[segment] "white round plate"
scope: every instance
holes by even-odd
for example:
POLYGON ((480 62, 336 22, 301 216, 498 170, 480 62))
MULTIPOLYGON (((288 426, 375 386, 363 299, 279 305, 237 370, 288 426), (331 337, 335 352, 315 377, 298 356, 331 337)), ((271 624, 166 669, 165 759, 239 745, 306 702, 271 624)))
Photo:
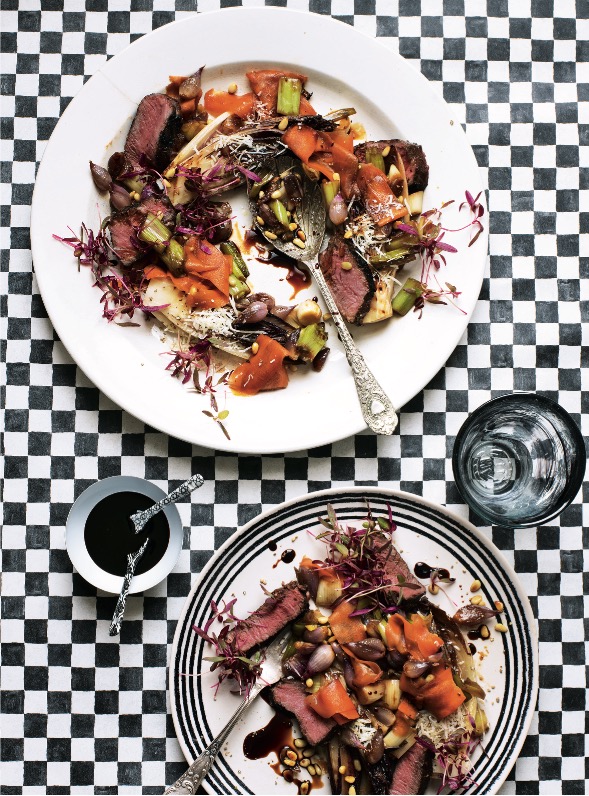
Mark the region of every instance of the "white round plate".
MULTIPOLYGON (((115 594, 119 594, 123 584, 123 578, 107 572, 99 567, 90 556, 85 543, 84 530, 87 518, 94 507, 106 497, 117 492, 137 492, 147 496, 156 502, 167 496, 161 488, 142 478, 129 476, 114 476, 96 482, 84 491, 74 503, 69 513, 66 525, 66 548, 72 564, 83 578, 101 590, 115 594)), ((183 539, 183 526, 177 507, 172 504, 162 509, 169 523, 170 537, 168 546, 164 554, 157 564, 147 571, 134 577, 128 593, 139 593, 151 588, 166 578, 175 565, 182 549, 183 539)))
MULTIPOLYGON (((259 583, 261 576, 270 590, 294 578, 294 567, 305 553, 313 558, 324 556, 325 547, 308 532, 321 530, 317 518, 326 516, 326 503, 332 503, 340 522, 358 525, 366 518, 366 499, 375 516, 386 516, 389 504, 397 527, 393 539, 411 570, 419 560, 450 569, 457 582, 432 600, 452 614, 456 609, 447 597, 462 606, 471 595, 470 586, 475 578, 482 580, 482 593, 487 605, 498 599, 504 603, 508 634, 492 633, 492 641, 476 641, 480 682, 487 692, 485 706, 491 726, 484 739, 486 754, 477 758, 472 773, 477 784, 465 792, 481 794, 495 794, 512 768, 523 744, 533 715, 538 687, 538 667, 535 622, 527 596, 514 571, 497 548, 475 527, 444 509, 414 495, 377 488, 350 488, 320 491, 283 504, 255 518, 227 540, 207 564, 188 597, 174 637, 170 667, 170 704, 177 736, 187 760, 192 762, 222 729, 240 702, 224 682, 215 701, 214 688, 216 677, 203 657, 214 653, 193 631, 193 625, 202 627, 210 615, 210 601, 219 602, 237 597, 234 614, 244 618, 265 599, 259 583), (296 557, 292 564, 283 564, 279 557, 285 549, 295 549, 296 557), (269 541, 277 542, 276 553, 268 549, 269 541)), ((277 762, 274 754, 259 760, 247 760, 243 753, 244 736, 266 725, 272 716, 271 708, 259 698, 232 732, 203 786, 211 794, 294 794, 297 790, 275 774, 270 764, 277 762)), ((327 777, 323 777, 325 787, 312 793, 330 793, 327 777)), ((432 784, 428 792, 435 793, 437 786, 432 784)))
MULTIPOLYGON (((234 452, 275 453, 309 448, 347 437, 365 428, 351 375, 334 327, 328 323, 330 355, 321 374, 301 367, 286 390, 247 397, 220 394, 219 407, 230 412, 225 424, 232 439, 227 440, 218 425, 201 412, 209 408, 208 396, 198 396, 165 371, 165 348, 144 320, 135 315, 143 328, 124 328, 101 318, 100 294, 86 268, 78 274, 72 250, 51 237, 68 235, 68 228, 79 231, 82 220, 94 230, 109 212, 108 202, 97 194, 89 174, 88 160, 104 164, 112 152, 122 148, 135 108, 145 94, 164 90, 169 74, 187 74, 206 63, 203 86, 223 88, 233 81, 246 91, 245 71, 255 66, 276 65, 305 72, 317 111, 353 106, 370 139, 401 137, 422 144, 430 166, 430 183, 426 193, 425 208, 439 207, 445 200, 457 200, 443 215, 447 227, 460 228, 471 219, 468 210, 458 211, 467 190, 474 196, 483 188, 475 158, 458 121, 424 77, 407 62, 375 40, 330 17, 275 8, 235 8, 188 17, 147 34, 111 60, 92 77, 68 107, 52 135, 39 170, 33 199, 31 236, 35 271, 44 303, 61 341, 84 372, 113 401, 154 428, 192 443, 234 452)), ((423 389, 451 355, 465 329, 480 292, 487 255, 486 233, 469 249, 469 231, 445 235, 459 250, 440 271, 440 283, 448 281, 462 291, 459 302, 464 314, 452 306, 427 306, 420 321, 415 313, 353 332, 367 362, 398 409, 423 389)), ((283 271, 257 263, 252 275, 256 289, 272 292, 280 302, 288 302, 292 293, 283 271)), ((244 203, 234 202, 242 232, 250 223, 244 203)), ((418 262, 404 269, 407 275, 420 275, 418 262)), ((312 286, 298 298, 318 294, 312 286)))

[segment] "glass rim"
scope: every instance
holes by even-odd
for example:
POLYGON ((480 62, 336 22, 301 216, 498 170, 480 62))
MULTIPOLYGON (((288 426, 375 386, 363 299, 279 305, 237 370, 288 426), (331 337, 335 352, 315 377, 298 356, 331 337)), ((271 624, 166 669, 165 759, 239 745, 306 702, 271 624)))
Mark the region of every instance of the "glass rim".
POLYGON ((487 400, 471 412, 460 428, 456 436, 452 456, 452 467, 455 484, 463 500, 477 516, 494 526, 514 529, 534 527, 545 524, 556 517, 569 506, 579 491, 583 483, 586 469, 586 449, 584 437, 579 427, 568 412, 557 402, 540 393, 529 391, 513 391, 487 400), (479 416, 492 405, 506 403, 511 399, 516 401, 520 398, 530 400, 544 409, 549 409, 562 420, 570 432, 577 455, 567 484, 553 508, 545 514, 528 521, 511 522, 507 520, 498 521, 497 517, 492 516, 481 507, 475 506, 473 500, 463 487, 458 460, 460 448, 466 434, 479 416))

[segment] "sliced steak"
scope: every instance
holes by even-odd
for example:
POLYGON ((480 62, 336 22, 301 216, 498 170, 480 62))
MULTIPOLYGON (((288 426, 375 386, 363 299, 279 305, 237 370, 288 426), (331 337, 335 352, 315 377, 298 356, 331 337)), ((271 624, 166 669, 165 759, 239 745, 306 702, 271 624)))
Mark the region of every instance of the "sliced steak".
POLYGON ((389 791, 390 796, 411 796, 424 793, 432 773, 433 761, 432 753, 417 741, 399 760, 394 771, 389 791))
POLYGON ((396 158, 397 152, 402 160, 410 193, 423 190, 428 186, 429 168, 425 154, 421 146, 410 142, 398 139, 365 142, 354 147, 354 152, 361 163, 366 162, 366 153, 367 149, 382 153, 387 147, 391 149, 385 157, 384 155, 385 171, 387 174, 390 166, 397 163, 396 158))
POLYGON ((167 225, 174 224, 175 212, 173 207, 166 197, 149 196, 138 204, 134 204, 126 209, 112 213, 108 223, 112 248, 122 265, 128 266, 134 263, 144 255, 149 247, 141 244, 137 237, 148 213, 155 215, 167 225))
POLYGON ((143 98, 139 105, 127 137, 124 149, 127 167, 134 169, 139 167, 141 154, 160 172, 170 163, 174 155, 174 144, 182 125, 182 119, 178 101, 164 94, 150 94, 143 98))
POLYGON ((331 239, 327 248, 319 257, 319 264, 322 272, 329 286, 334 299, 342 316, 347 322, 360 325, 369 308, 376 289, 375 281, 372 273, 366 262, 357 257, 352 248, 341 235, 334 235, 331 239), (344 262, 350 263, 351 268, 341 268, 344 262))
POLYGON ((330 718, 324 718, 317 714, 306 702, 307 692, 305 686, 301 681, 293 680, 282 680, 270 688, 271 700, 275 707, 289 712, 297 719, 302 733, 310 744, 314 746, 324 741, 336 726, 336 722, 330 718))
POLYGON ((371 786, 370 793, 376 796, 380 796, 388 794, 395 762, 395 758, 391 756, 385 755, 376 763, 371 764, 366 767, 371 786))
POLYGON ((123 210, 113 213, 108 223, 112 249, 123 266, 130 266, 142 257, 146 250, 141 244, 137 236, 145 220, 145 211, 138 205, 133 205, 123 210))
POLYGON ((231 633, 227 635, 227 640, 232 642, 245 654, 254 648, 269 641, 291 622, 295 620, 300 614, 308 609, 308 603, 305 595, 295 580, 273 591, 260 607, 247 618, 239 622, 231 633))
POLYGON ((174 223, 176 215, 176 211, 166 196, 157 196, 153 195, 141 200, 140 205, 141 210, 145 213, 151 213, 159 218, 165 224, 171 227, 174 223))
POLYGON ((387 590, 387 596, 396 602, 399 598, 399 594, 401 591, 401 599, 406 601, 419 599, 425 592, 425 587, 418 580, 409 569, 401 555, 394 545, 392 544, 379 554, 384 570, 386 576, 391 583, 387 590), (399 575, 404 583, 410 584, 416 588, 407 588, 399 584, 399 575))

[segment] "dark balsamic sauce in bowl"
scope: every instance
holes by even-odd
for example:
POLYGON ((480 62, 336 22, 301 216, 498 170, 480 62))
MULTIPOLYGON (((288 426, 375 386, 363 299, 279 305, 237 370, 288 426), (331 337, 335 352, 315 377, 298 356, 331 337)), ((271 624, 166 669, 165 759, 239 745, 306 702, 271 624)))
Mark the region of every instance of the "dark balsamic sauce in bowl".
POLYGON ((136 535, 130 517, 136 511, 149 508, 155 501, 148 496, 135 492, 117 492, 104 498, 96 504, 89 514, 84 527, 84 540, 89 555, 99 568, 115 576, 124 576, 127 568, 127 555, 137 551, 149 535, 150 542, 135 571, 135 575, 143 574, 153 568, 164 556, 170 540, 170 528, 164 512, 160 512, 149 521, 141 533, 136 535))

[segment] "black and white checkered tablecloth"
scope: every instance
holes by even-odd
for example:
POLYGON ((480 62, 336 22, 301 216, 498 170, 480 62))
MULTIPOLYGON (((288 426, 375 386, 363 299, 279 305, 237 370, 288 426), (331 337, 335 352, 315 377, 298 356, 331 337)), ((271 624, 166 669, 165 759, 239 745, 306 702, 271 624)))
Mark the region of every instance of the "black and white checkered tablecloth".
MULTIPOLYGON (((29 209, 36 169, 55 124, 69 101, 102 63, 141 35, 197 9, 195 0, 130 0, 85 0, 0 0, 2 63, 2 322, 6 348, 5 477, 2 555, 2 714, 1 775, 3 793, 159 793, 184 770, 184 763, 166 706, 166 661, 176 622, 196 573, 237 524, 288 498, 333 485, 384 485, 421 494, 467 516, 452 481, 450 458, 455 435, 468 412, 492 395, 515 389, 539 390, 560 401, 587 433, 588 386, 588 237, 589 184, 587 150, 589 139, 589 3, 585 0, 269 0, 268 4, 329 14, 381 39, 419 67, 461 118, 490 191, 490 267, 472 323, 446 367, 401 413, 400 432, 390 440, 367 434, 296 455, 264 457, 215 454, 163 436, 122 411, 99 392, 69 358, 46 317, 33 274, 29 246, 29 209), (73 500, 94 480, 121 473, 144 476, 168 490, 193 472, 201 472, 207 480, 196 505, 179 505, 185 527, 197 526, 168 581, 143 596, 131 597, 120 641, 107 637, 115 598, 100 595, 73 571, 64 548, 64 522, 73 500)), ((526 532, 485 529, 515 566, 539 619, 541 683, 538 711, 521 756, 501 793, 584 793, 589 780, 585 762, 587 597, 587 516, 580 496, 552 526, 526 532)), ((198 0, 198 11, 219 8, 219 0, 198 0)), ((220 7, 242 5, 238 0, 220 0, 220 7)))

